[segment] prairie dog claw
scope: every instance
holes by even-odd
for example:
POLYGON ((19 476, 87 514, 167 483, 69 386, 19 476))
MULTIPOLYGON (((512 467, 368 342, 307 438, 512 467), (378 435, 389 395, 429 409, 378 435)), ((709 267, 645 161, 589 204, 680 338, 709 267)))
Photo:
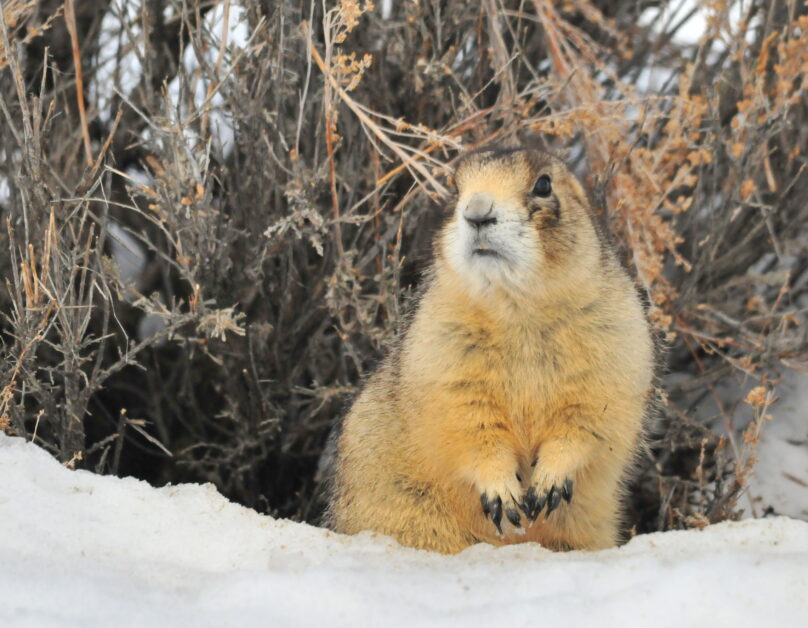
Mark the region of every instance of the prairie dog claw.
POLYGON ((562 499, 567 503, 571 502, 573 495, 573 480, 567 477, 561 485, 552 484, 543 490, 534 485, 528 489, 522 502, 519 506, 530 521, 535 521, 546 505, 545 520, 555 510, 559 507, 562 499))

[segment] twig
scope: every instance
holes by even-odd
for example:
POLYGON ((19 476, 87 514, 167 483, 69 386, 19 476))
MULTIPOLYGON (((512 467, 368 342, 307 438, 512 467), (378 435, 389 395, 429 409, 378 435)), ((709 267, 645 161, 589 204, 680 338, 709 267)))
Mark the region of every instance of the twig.
MULTIPOLYGON (((334 239, 340 260, 344 259, 344 251, 342 241, 342 234, 340 222, 340 211, 338 195, 336 184, 336 172, 334 162, 334 143, 335 113, 333 109, 333 99, 331 95, 332 84, 326 80, 324 87, 324 111, 325 131, 326 149, 328 161, 329 183, 333 220, 334 239)), ((311 46, 312 53, 316 54, 315 48, 311 46)))
POLYGON ((91 146, 84 99, 83 75, 74 7, 74 0, 65 0, 65 22, 71 39, 74 64, 76 76, 76 89, 78 106, 87 165, 92 167, 93 159, 91 146))
MULTIPOLYGON (((370 130, 373 134, 387 146, 410 168, 415 170, 427 180, 438 194, 444 198, 450 195, 449 190, 437 181, 423 166, 408 155, 395 143, 366 115, 352 98, 340 87, 316 49, 313 45, 310 49, 313 57, 318 66, 339 96, 363 124, 363 128, 370 130)), ((424 186, 419 180, 419 185, 424 186)))
MULTIPOLYGON (((220 81, 220 72, 226 49, 229 31, 230 0, 224 0, 222 27, 219 50, 215 64, 214 74, 216 81, 220 81)), ((213 95, 216 90, 217 86, 214 81, 210 81, 207 91, 207 95, 205 101, 205 107, 201 123, 200 131, 200 135, 203 139, 207 138, 210 110, 213 95)))

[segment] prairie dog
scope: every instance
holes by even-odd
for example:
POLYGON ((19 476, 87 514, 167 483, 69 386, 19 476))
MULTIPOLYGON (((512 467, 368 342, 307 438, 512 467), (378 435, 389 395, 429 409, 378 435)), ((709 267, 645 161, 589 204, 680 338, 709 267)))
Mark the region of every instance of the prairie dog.
POLYGON ((453 554, 481 540, 496 545, 534 540, 553 550, 610 548, 619 541, 623 485, 642 437, 644 418, 652 387, 653 349, 649 327, 634 285, 594 223, 588 199, 580 183, 561 160, 539 151, 521 148, 470 153, 456 169, 457 196, 452 215, 435 240, 435 259, 426 288, 407 331, 366 385, 345 418, 338 441, 326 522, 338 532, 378 531, 413 547, 453 554))

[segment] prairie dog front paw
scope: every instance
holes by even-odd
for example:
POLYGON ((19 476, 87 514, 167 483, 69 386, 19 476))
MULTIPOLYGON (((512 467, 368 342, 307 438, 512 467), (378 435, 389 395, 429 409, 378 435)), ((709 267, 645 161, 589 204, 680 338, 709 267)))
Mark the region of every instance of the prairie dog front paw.
POLYGON ((519 505, 522 500, 523 491, 515 461, 505 469, 501 468, 478 469, 475 474, 474 483, 480 497, 480 503, 484 514, 489 517, 501 535, 503 514, 514 527, 521 527, 521 516, 519 512, 519 505))

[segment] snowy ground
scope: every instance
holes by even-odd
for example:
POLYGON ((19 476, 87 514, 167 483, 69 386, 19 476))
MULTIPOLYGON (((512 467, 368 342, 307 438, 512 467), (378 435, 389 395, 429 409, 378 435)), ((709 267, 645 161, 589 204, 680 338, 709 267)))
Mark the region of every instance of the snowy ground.
MULTIPOLYGON (((754 452, 757 459, 747 492, 738 503, 747 518, 768 512, 808 521, 808 374, 796 371, 786 371, 775 389, 778 401, 766 411, 773 419, 764 423, 759 442, 754 452)), ((742 442, 744 430, 754 416, 752 408, 740 401, 760 382, 755 379, 739 380, 730 378, 720 383, 716 388, 717 395, 734 420, 736 441, 742 442)), ((719 434, 725 434, 720 412, 712 397, 707 395, 691 409, 692 419, 719 434)), ((692 376, 684 373, 673 373, 666 378, 666 385, 674 385, 692 376)))
POLYGON ((757 452, 758 460, 748 493, 757 514, 768 508, 773 508, 775 512, 808 521, 808 375, 791 371, 776 389, 781 401, 773 406, 770 411, 774 419, 764 426, 757 452))
POLYGON ((210 486, 185 485, 156 489, 143 482, 70 471, 33 445, 0 435, 0 627, 111 626, 385 626, 418 625, 451 626, 621 626, 804 626, 808 615, 808 523, 782 517, 713 526, 703 530, 640 536, 622 548, 594 553, 554 554, 535 546, 473 547, 457 556, 447 557, 399 547, 388 539, 367 534, 348 538, 306 525, 272 519, 228 502, 210 486))

